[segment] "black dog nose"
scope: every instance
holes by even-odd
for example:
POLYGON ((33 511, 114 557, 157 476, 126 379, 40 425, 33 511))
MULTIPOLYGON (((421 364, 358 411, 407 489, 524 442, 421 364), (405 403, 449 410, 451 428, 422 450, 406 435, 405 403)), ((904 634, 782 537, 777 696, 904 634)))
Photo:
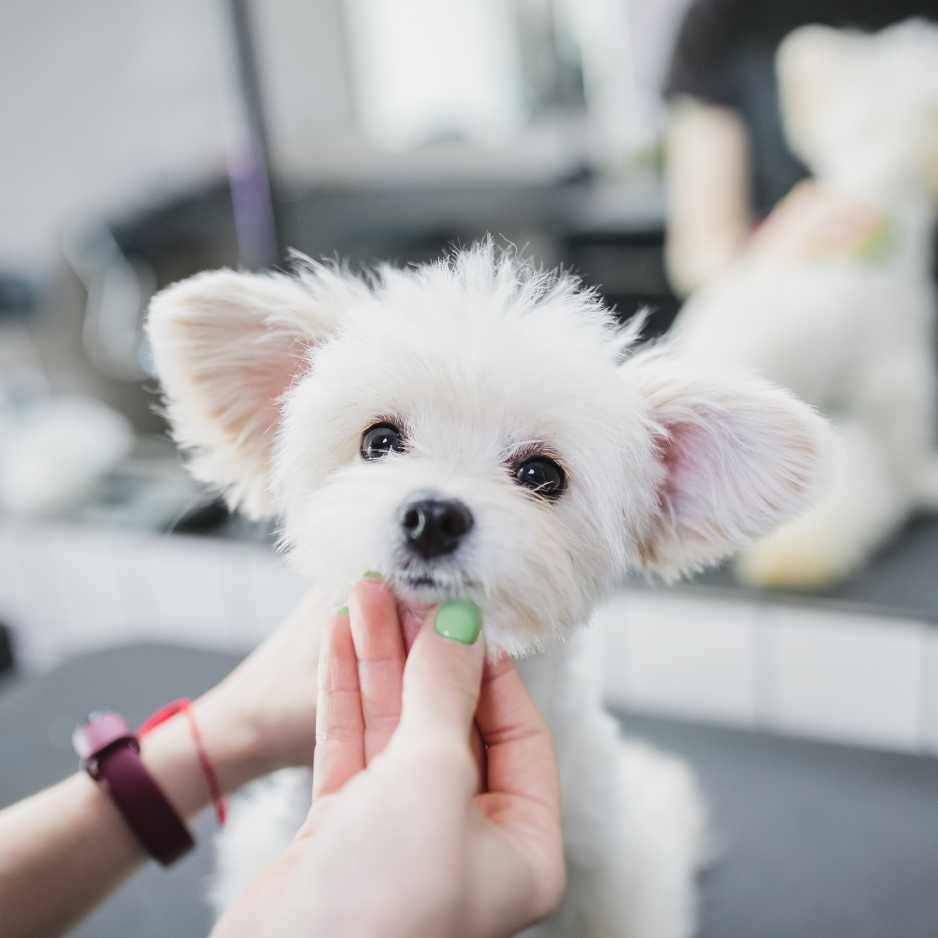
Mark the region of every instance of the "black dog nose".
POLYGON ((414 551, 426 559, 452 553, 473 526, 475 520, 465 503, 455 499, 424 498, 410 503, 404 507, 401 517, 401 524, 407 544, 414 551))

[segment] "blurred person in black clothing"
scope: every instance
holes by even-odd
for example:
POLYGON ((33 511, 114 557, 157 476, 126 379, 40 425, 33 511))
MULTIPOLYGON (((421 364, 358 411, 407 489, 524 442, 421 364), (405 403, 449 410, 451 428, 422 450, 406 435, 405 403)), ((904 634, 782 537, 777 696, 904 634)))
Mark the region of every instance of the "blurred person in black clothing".
POLYGON ((938 0, 788 0, 784 3, 749 0, 693 0, 679 29, 664 88, 668 104, 668 216, 667 257, 669 273, 675 290, 685 295, 708 280, 732 260, 752 229, 808 171, 790 150, 784 138, 778 104, 774 58, 779 42, 794 28, 810 23, 872 31, 913 16, 938 19, 938 0))

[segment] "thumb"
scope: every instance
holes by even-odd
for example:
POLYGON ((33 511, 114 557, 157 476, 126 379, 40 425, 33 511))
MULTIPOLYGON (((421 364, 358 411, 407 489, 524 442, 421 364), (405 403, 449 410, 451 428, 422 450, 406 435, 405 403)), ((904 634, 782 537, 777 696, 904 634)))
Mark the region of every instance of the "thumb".
POLYGON ((428 616, 409 653, 404 672, 401 723, 401 730, 448 741, 468 741, 479 697, 485 653, 485 644, 481 632, 482 616, 478 607, 468 600, 451 600, 440 606, 428 616))

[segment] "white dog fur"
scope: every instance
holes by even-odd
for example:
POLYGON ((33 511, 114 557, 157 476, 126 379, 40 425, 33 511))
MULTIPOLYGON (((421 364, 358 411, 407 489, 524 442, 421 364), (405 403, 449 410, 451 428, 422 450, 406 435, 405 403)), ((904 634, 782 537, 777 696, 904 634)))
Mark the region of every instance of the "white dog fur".
MULTIPOLYGON (((692 775, 682 763, 641 745, 619 741, 615 722, 603 712, 583 629, 592 608, 631 569, 672 578, 716 561, 804 508, 815 488, 822 423, 810 408, 760 379, 690 370, 661 347, 634 350, 637 329, 621 331, 595 295, 566 275, 539 272, 487 242, 434 264, 401 270, 384 267, 366 278, 300 258, 294 275, 212 271, 161 292, 152 305, 149 328, 171 423, 196 475, 224 490, 230 502, 254 516, 279 515, 288 557, 316 591, 323 616, 344 602, 349 589, 367 568, 382 573, 405 605, 423 607, 453 596, 468 596, 482 607, 489 647, 520 656, 523 675, 554 733, 564 783, 569 890, 560 914, 531 933, 596 938, 686 938, 695 930, 694 873, 701 861, 704 815, 692 775), (434 586, 412 584, 398 519, 402 504, 428 490, 463 500, 476 524, 456 552, 423 565, 434 586), (533 453, 549 454, 566 469, 567 487, 555 502, 517 485, 512 467, 533 453), (358 452, 364 430, 386 419, 401 427, 406 451, 365 462, 358 452)), ((238 805, 220 845, 215 901, 224 907, 293 834, 309 807, 310 773, 287 771, 259 786, 238 805)))
POLYGON ((743 578, 760 586, 820 588, 856 572, 917 508, 938 506, 938 460, 934 448, 936 416, 933 324, 936 310, 930 250, 938 176, 938 25, 913 19, 869 36, 814 25, 794 31, 779 47, 777 62, 782 112, 791 146, 812 168, 817 182, 800 185, 773 213, 735 264, 687 302, 673 330, 675 350, 711 368, 743 368, 783 384, 836 420, 831 486, 811 511, 770 534, 743 555, 739 568, 743 578))

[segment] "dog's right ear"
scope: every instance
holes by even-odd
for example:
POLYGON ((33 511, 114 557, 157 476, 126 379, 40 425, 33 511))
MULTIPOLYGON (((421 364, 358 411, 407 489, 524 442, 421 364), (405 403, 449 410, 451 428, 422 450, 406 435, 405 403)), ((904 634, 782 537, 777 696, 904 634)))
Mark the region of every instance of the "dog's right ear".
POLYGON ((281 400, 285 392, 314 365, 315 348, 335 333, 344 309, 368 292, 364 283, 333 268, 309 264, 299 276, 276 273, 255 274, 222 270, 200 274, 162 290, 150 303, 148 331, 165 401, 165 412, 178 443, 189 455, 190 469, 196 477, 221 489, 230 505, 257 519, 273 512, 269 488, 274 445, 281 418, 281 400))

